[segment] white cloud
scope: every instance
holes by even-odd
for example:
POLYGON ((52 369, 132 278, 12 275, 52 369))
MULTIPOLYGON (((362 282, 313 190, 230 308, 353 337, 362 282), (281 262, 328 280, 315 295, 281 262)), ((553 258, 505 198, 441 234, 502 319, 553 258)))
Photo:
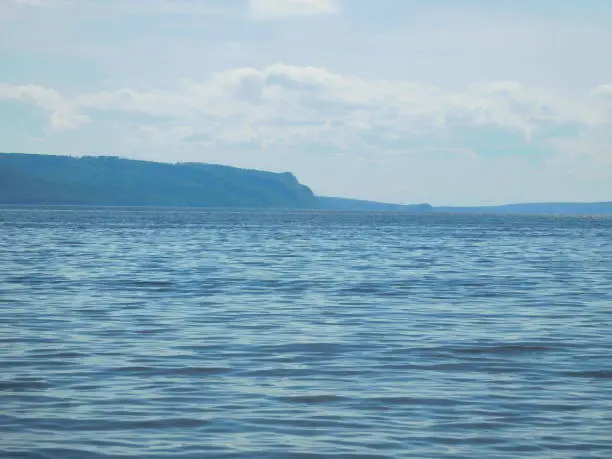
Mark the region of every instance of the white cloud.
POLYGON ((333 14, 339 12, 339 6, 335 0, 250 0, 249 4, 252 18, 260 20, 269 20, 280 19, 295 16, 307 16, 333 14))
POLYGON ((132 0, 128 1, 122 0, 108 0, 102 5, 90 5, 90 10, 102 12, 107 11, 116 13, 135 14, 171 14, 194 15, 198 16, 203 15, 214 15, 226 13, 228 9, 226 2, 221 2, 214 0, 151 0, 141 1, 132 0))
POLYGON ((557 160, 568 160, 575 161, 581 158, 587 158, 597 164, 609 171, 612 170, 612 130, 596 130, 594 131, 585 131, 574 137, 558 137, 549 139, 548 142, 554 150, 562 154, 557 160))
POLYGON ((54 7, 68 4, 68 0, 13 0, 15 4, 37 7, 54 7))
POLYGON ((74 104, 70 102, 60 93, 53 89, 49 89, 34 85, 13 85, 4 83, 0 83, 0 101, 4 99, 22 100, 28 102, 41 108, 50 113, 49 127, 54 131, 74 129, 91 121, 87 115, 78 112, 74 104))
POLYGON ((129 15, 136 14, 141 15, 158 14, 200 16, 225 14, 232 10, 227 3, 216 0, 106 0, 102 2, 97 0, 9 0, 9 5, 45 8, 68 7, 77 7, 81 19, 93 17, 99 19, 109 15, 129 15))
POLYGON ((49 0, 14 0, 15 3, 24 5, 39 6, 44 6, 50 3, 49 0))
MULTIPOLYGON (((279 147, 324 146, 340 150, 373 149, 390 153, 409 152, 415 139, 435 139, 445 132, 455 132, 467 129, 497 129, 521 135, 528 141, 546 134, 550 126, 560 129, 569 126, 580 132, 580 146, 596 140, 597 148, 590 155, 609 155, 608 138, 599 134, 612 128, 612 100, 606 98, 611 85, 596 87, 591 96, 573 98, 545 89, 529 87, 517 82, 495 82, 473 85, 461 91, 449 91, 436 86, 411 83, 370 80, 345 75, 318 68, 276 64, 261 69, 251 68, 232 69, 214 74, 206 81, 184 81, 174 90, 138 90, 129 88, 81 94, 70 99, 55 90, 34 86, 0 85, 0 98, 20 99, 41 107, 50 113, 52 130, 76 128, 96 117, 96 112, 117 112, 158 118, 154 126, 148 126, 159 140, 166 132, 172 142, 202 139, 216 145, 248 144, 261 147, 279 147)), ((548 144, 564 149, 571 144, 565 139, 548 144)), ((466 145, 449 145, 461 149, 466 145)))

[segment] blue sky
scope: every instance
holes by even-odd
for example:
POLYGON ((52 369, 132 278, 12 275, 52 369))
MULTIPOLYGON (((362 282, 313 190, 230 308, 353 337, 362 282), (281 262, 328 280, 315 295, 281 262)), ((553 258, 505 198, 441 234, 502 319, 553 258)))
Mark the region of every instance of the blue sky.
POLYGON ((612 3, 608 0, 469 0, 1 0, 0 11, 0 151, 72 154, 107 154, 162 161, 199 161, 292 172, 317 193, 403 203, 428 202, 439 205, 468 205, 536 201, 612 201, 612 3))

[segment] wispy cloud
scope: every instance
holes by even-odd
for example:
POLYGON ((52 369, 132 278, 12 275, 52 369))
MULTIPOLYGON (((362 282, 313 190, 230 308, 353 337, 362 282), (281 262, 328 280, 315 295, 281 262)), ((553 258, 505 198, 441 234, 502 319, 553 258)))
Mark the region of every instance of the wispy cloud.
POLYGON ((14 3, 23 5, 38 6, 46 6, 52 3, 54 1, 52 0, 13 0, 14 3))
POLYGON ((249 0, 249 4, 252 18, 259 20, 275 20, 295 16, 302 16, 325 15, 334 14, 340 12, 340 7, 336 0, 249 0))
POLYGON ((36 105, 49 113, 49 126, 52 131, 70 130, 75 129, 89 122, 90 118, 86 115, 78 112, 77 107, 65 97, 56 90, 33 85, 12 85, 4 83, 0 83, 0 100, 19 100, 36 105))
POLYGON ((81 13, 87 12, 93 14, 129 14, 133 13, 144 14, 177 14, 200 15, 212 15, 226 12, 230 9, 226 3, 213 0, 105 0, 103 3, 96 0, 8 0, 14 5, 20 6, 39 7, 47 8, 52 7, 77 7, 81 13))
POLYGON ((13 0, 13 4, 34 7, 46 7, 44 8, 53 7, 64 6, 70 4, 70 0, 13 0))
MULTIPOLYGON (((36 7, 50 7, 64 5, 79 6, 80 8, 113 10, 125 12, 174 13, 196 14, 207 13, 213 13, 227 10, 227 6, 216 0, 106 0, 103 5, 95 1, 84 0, 10 0, 13 4, 36 7)), ((336 0, 248 0, 248 7, 252 18, 259 20, 270 20, 281 19, 294 16, 309 16, 334 14, 340 12, 340 7, 336 0)))

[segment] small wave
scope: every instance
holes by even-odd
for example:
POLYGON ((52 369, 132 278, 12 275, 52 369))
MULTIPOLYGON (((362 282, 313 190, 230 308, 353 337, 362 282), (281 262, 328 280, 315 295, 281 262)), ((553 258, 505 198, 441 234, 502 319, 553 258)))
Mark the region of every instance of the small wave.
POLYGON ((141 366, 125 366, 123 367, 113 368, 108 371, 111 373, 141 375, 175 376, 202 376, 220 374, 229 372, 232 368, 222 367, 189 367, 173 368, 163 367, 141 366))
POLYGON ((370 397, 363 400, 372 403, 382 404, 391 408, 394 405, 412 405, 435 406, 442 406, 446 407, 459 405, 461 403, 457 400, 446 398, 416 397, 398 396, 384 396, 380 397, 370 397))
POLYGON ((0 381, 0 391, 15 392, 23 392, 44 390, 52 387, 46 381, 38 379, 34 379, 22 380, 17 379, 15 380, 0 381))
POLYGON ((293 396, 277 397, 277 400, 290 403, 309 404, 315 404, 340 402, 345 400, 347 398, 336 395, 332 395, 322 394, 320 395, 301 395, 293 396))
POLYGON ((456 347, 451 348, 452 352, 464 354, 509 354, 522 353, 545 352, 556 349, 552 346, 540 345, 518 344, 499 344, 497 345, 476 346, 456 347))
POLYGON ((264 353, 287 353, 310 354, 335 354, 354 349, 355 348, 347 348, 341 344, 332 342, 306 342, 302 343, 293 343, 264 346, 258 346, 257 351, 264 353))
POLYGON ((574 377, 578 377, 596 379, 612 379, 612 370, 586 370, 584 371, 571 371, 562 373, 565 376, 574 377))

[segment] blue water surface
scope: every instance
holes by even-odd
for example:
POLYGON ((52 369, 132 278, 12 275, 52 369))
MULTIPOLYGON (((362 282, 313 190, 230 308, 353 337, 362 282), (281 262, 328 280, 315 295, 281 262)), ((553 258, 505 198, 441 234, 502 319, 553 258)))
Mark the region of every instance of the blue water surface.
POLYGON ((0 220, 0 457, 5 458, 508 458, 612 458, 612 218, 599 217, 502 216, 172 209, 2 208, 0 220))

